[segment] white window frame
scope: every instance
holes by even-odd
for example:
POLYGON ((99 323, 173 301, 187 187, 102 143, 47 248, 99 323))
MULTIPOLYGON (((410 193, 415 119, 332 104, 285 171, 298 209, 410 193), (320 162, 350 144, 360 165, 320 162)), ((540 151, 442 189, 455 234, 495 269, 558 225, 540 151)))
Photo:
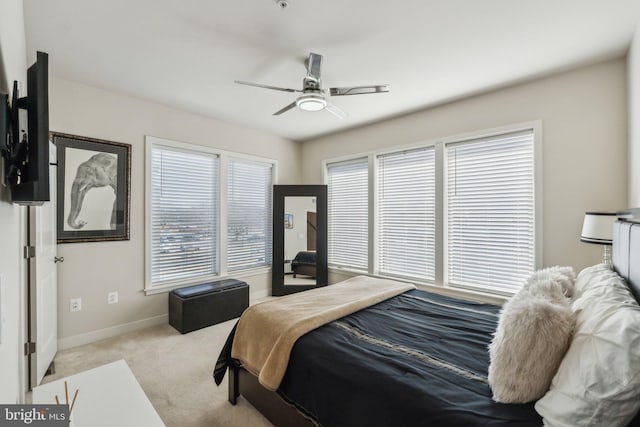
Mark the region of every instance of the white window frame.
MULTIPOLYGON (((206 153, 218 156, 220 164, 218 185, 219 185, 218 240, 215 245, 218 255, 218 274, 167 282, 160 285, 153 285, 151 278, 151 228, 145 220, 145 278, 144 291, 146 295, 168 292, 173 289, 193 284, 201 283, 212 280, 217 280, 230 277, 227 267, 227 225, 228 221, 227 202, 227 169, 229 158, 273 164, 273 186, 278 183, 278 160, 219 149, 213 147, 170 140, 147 135, 145 139, 145 218, 151 218, 151 194, 152 148, 157 146, 186 151, 206 153)), ((271 266, 261 267, 242 270, 237 270, 232 272, 234 279, 267 273, 271 271, 271 266)))
POLYGON ((328 184, 327 165, 336 162, 341 162, 368 156, 369 169, 369 261, 367 270, 354 270, 330 265, 331 270, 354 274, 365 274, 376 277, 387 277, 422 285, 448 289, 462 295, 477 295, 495 297, 502 297, 506 294, 473 290, 448 285, 445 275, 446 263, 446 239, 445 172, 444 145, 452 143, 483 138, 521 131, 533 130, 534 170, 534 249, 535 269, 541 268, 543 256, 542 251, 543 225, 542 220, 543 202, 542 127, 542 120, 537 120, 465 133, 408 144, 389 147, 382 150, 375 150, 322 160, 324 184, 328 184), (436 161, 436 204, 435 281, 420 280, 381 275, 377 265, 377 208, 378 204, 377 183, 377 156, 400 151, 431 147, 435 147, 436 161))

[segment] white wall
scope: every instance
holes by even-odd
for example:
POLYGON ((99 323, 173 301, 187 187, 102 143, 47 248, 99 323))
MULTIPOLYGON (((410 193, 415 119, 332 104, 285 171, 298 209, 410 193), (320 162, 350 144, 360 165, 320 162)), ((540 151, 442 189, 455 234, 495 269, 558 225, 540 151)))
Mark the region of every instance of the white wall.
MULTIPOLYGON (((24 222, 25 208, 9 204, 9 191, 0 185, 0 273, 2 277, 0 290, 0 403, 15 403, 22 400, 20 361, 24 360, 21 355, 21 330, 23 323, 23 313, 19 290, 24 289, 24 278, 22 272, 24 265, 21 256, 22 233, 24 233, 24 222)), ((26 55, 23 10, 23 0, 0 0, 0 93, 11 93, 10 86, 14 80, 26 82, 26 55)))
MULTIPOLYGON (((146 297, 142 291, 144 284, 144 179, 144 136, 151 135, 172 140, 216 147, 221 149, 278 159, 279 165, 279 183, 291 184, 300 182, 300 144, 267 134, 201 116, 187 113, 157 104, 111 92, 59 79, 50 79, 50 128, 54 131, 132 144, 131 181, 130 241, 62 244, 58 245, 58 256, 64 256, 65 261, 59 265, 59 335, 61 348, 76 345, 156 323, 166 322, 167 308, 167 293, 146 297), (82 298, 82 311, 69 313, 69 298, 82 298), (107 293, 111 291, 119 291, 119 304, 107 305, 107 293)), ((271 275, 265 273, 245 278, 234 274, 250 284, 252 295, 269 295, 271 275)))
POLYGON ((640 207, 640 26, 638 26, 630 47, 627 58, 628 72, 628 101, 629 133, 628 158, 629 186, 628 207, 640 207))
POLYGON ((303 179, 306 184, 322 183, 322 160, 394 146, 536 120, 543 120, 543 265, 571 265, 578 269, 598 262, 603 254, 601 246, 579 243, 579 237, 585 210, 615 210, 627 207, 627 84, 625 59, 621 58, 454 102, 360 128, 308 141, 303 144, 303 179))

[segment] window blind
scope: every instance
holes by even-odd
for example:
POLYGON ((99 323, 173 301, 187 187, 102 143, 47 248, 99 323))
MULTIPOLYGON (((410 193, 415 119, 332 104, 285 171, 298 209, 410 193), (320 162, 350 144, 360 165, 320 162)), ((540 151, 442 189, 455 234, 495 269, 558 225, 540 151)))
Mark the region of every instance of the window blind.
POLYGON ((350 161, 327 164, 328 202, 328 261, 332 265, 367 271, 368 267, 368 160, 366 157, 350 161))
POLYGON ((446 144, 445 149, 446 153, 447 263, 446 267, 448 283, 453 286, 476 288, 501 293, 512 293, 517 291, 535 267, 535 233, 534 150, 533 130, 530 130, 458 143, 446 144))
POLYGON ((435 150, 432 146, 431 148, 399 152, 378 156, 378 246, 377 251, 379 272, 383 273, 431 280, 435 278, 435 150))
POLYGON ((166 282, 216 274, 218 266, 217 250, 219 158, 215 155, 175 149, 154 145, 152 149, 151 172, 151 275, 152 286, 166 282))
POLYGON ((227 174, 227 267, 228 271, 264 266, 271 264, 272 256, 272 195, 273 165, 269 163, 253 162, 245 160, 229 158, 227 174))

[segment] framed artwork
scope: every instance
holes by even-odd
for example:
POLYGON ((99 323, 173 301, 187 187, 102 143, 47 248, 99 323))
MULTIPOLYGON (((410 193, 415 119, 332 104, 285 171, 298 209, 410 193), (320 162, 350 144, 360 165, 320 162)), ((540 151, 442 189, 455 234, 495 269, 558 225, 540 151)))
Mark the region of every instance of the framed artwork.
POLYGON ((285 212, 284 221, 284 225, 286 229, 292 229, 293 227, 293 214, 286 214, 285 212))
POLYGON ((60 133, 50 132, 50 138, 56 147, 57 155, 57 243, 63 243, 129 240, 130 171, 131 145, 60 133))

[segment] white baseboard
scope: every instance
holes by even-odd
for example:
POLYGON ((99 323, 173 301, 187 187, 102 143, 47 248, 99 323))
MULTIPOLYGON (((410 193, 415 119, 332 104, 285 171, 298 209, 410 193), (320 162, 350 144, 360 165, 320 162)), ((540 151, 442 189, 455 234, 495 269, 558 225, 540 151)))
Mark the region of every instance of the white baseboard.
POLYGON ((150 327, 168 323, 168 313, 162 315, 114 326, 93 331, 64 338, 58 339, 58 350, 63 350, 91 343, 138 330, 150 327))

